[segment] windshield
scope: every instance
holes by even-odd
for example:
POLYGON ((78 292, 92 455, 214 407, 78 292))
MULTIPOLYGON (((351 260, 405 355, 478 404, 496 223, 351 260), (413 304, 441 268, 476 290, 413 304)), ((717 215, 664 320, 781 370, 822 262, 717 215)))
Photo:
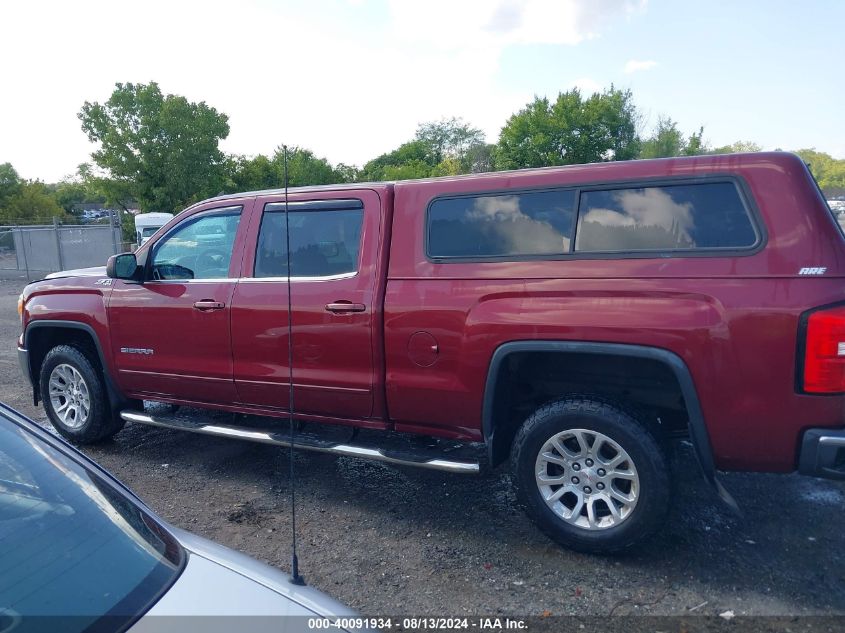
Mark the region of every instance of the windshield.
POLYGON ((121 627, 130 619, 145 612, 178 575, 182 557, 180 546, 148 515, 107 482, 30 433, 0 417, 0 627, 26 616, 60 616, 63 632, 83 631, 99 619, 108 629, 121 627))
POLYGON ((142 237, 151 237, 161 226, 156 226, 158 227, 146 227, 142 229, 141 233, 142 237))

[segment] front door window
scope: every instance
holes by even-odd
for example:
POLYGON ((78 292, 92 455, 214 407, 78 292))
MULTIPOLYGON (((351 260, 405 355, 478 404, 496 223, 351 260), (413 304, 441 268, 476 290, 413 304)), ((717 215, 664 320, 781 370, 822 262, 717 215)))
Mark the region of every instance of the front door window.
POLYGON ((220 279, 229 277, 229 268, 240 217, 240 207, 231 207, 196 216, 185 221, 157 242, 152 257, 151 275, 154 280, 161 280, 220 279))

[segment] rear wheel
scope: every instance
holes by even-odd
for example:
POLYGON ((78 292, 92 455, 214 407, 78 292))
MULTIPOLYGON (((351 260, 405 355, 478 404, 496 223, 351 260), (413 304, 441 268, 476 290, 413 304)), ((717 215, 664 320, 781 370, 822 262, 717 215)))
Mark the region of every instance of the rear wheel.
POLYGON ((614 405, 587 398, 570 398, 549 404, 536 411, 525 423, 515 438, 514 464, 520 501, 541 529, 560 544, 573 549, 589 552, 612 552, 629 547, 660 527, 668 509, 669 499, 668 465, 665 455, 649 430, 633 415, 614 405))
POLYGON ((52 424, 59 434, 74 443, 92 443, 112 436, 123 427, 122 419, 113 415, 102 375, 84 351, 70 345, 61 345, 51 349, 45 357, 40 370, 40 388, 45 410, 52 424))

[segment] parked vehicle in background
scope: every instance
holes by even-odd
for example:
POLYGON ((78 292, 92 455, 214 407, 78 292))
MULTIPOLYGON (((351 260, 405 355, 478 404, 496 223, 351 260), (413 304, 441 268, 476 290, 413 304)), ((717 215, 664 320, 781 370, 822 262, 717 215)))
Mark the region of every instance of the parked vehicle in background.
POLYGON ((845 479, 845 240, 806 165, 792 153, 762 153, 606 163, 391 183, 353 184, 229 195, 205 201, 184 211, 134 254, 116 255, 99 277, 56 276, 27 286, 21 297, 22 333, 18 343, 22 367, 57 430, 73 442, 92 442, 111 436, 129 421, 283 445, 290 442, 283 425, 259 429, 146 413, 142 399, 283 418, 289 406, 288 321, 292 320, 295 416, 304 422, 352 427, 350 438, 334 440, 304 435, 295 440, 303 448, 466 473, 478 472, 480 461, 439 450, 393 449, 391 432, 365 445, 356 430, 373 429, 485 444, 491 467, 511 460, 521 502, 541 528, 563 545, 587 551, 613 551, 630 546, 660 526, 668 508, 672 478, 667 453, 674 439, 689 438, 707 482, 729 505, 734 502, 718 482, 716 469, 786 472, 845 479), (293 303, 288 313, 288 273, 293 303))
POLYGON ((137 214, 134 218, 136 234, 136 243, 139 247, 145 243, 162 227, 175 216, 171 213, 152 212, 148 213, 137 214))
MULTIPOLYGON (((165 523, 126 488, 85 457, 7 406, 0 404, 0 569, 0 631, 41 631, 55 628, 44 623, 60 623, 61 631, 122 631, 132 624, 139 630, 164 630, 148 618, 155 616, 302 616, 292 621, 267 620, 268 630, 308 630, 308 617, 355 616, 354 612, 312 588, 292 585, 284 574, 253 559, 165 523)), ((203 620, 203 631, 212 622, 203 620)))

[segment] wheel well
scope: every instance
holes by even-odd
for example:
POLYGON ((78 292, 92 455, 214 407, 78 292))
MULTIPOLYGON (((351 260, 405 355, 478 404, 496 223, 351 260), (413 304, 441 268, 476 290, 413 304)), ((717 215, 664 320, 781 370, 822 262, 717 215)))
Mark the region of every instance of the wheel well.
POLYGON ((493 431, 490 452, 491 462, 495 465, 508 459, 514 437, 525 420, 540 406, 569 394, 588 394, 606 401, 619 403, 633 412, 654 431, 659 441, 675 437, 686 437, 689 433, 689 420, 687 407, 678 379, 671 368, 659 360, 634 356, 577 352, 537 351, 517 351, 507 355, 495 369, 491 384, 495 385, 490 408, 489 429, 493 431))
POLYGON ((39 377, 42 364, 49 350, 58 345, 69 345, 77 348, 85 354, 97 370, 102 373, 103 369, 98 349, 92 335, 84 329, 60 326, 50 327, 36 327, 27 335, 27 343, 30 361, 30 368, 36 400, 39 396, 39 377))

